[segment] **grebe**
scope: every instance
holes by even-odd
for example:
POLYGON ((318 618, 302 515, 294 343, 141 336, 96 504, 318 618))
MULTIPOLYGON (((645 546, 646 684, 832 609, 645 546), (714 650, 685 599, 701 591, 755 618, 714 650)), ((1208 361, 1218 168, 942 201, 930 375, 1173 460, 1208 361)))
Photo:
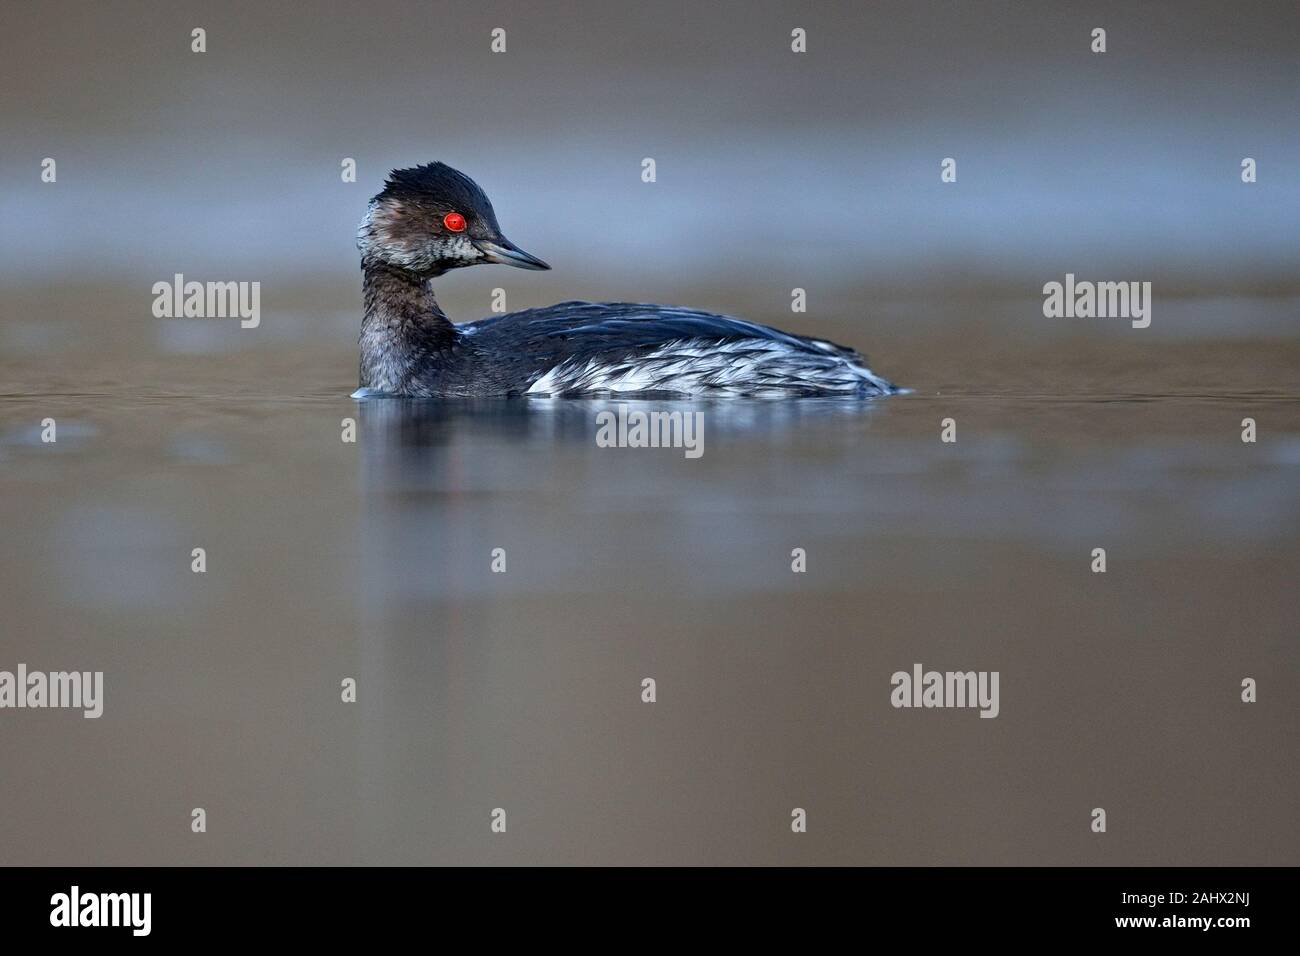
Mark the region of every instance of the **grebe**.
POLYGON ((429 281, 454 268, 495 262, 535 271, 551 267, 520 249, 502 235, 491 203, 477 184, 458 171, 438 162, 392 172, 383 189, 371 202, 357 233, 363 273, 364 315, 360 336, 360 388, 354 396, 469 397, 653 393, 677 395, 775 397, 821 395, 881 396, 900 390, 871 371, 855 350, 726 316, 664 305, 570 302, 454 325, 437 304, 429 281))

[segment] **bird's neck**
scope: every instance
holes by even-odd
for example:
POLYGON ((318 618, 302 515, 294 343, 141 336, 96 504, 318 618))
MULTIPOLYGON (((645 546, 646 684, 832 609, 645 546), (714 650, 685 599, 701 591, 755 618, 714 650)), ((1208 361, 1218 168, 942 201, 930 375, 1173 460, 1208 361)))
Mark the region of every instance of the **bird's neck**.
POLYGON ((428 279, 399 267, 366 258, 362 260, 364 316, 360 336, 361 355, 360 386, 387 391, 400 391, 420 364, 436 361, 440 353, 451 352, 457 337, 454 327, 438 305, 428 279))

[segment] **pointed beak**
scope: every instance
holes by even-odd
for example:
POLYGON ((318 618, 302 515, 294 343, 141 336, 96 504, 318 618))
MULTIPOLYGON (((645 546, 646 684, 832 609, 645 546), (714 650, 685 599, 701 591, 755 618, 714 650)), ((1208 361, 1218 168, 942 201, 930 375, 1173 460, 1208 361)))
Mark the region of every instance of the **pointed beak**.
POLYGON ((473 240, 473 245, 484 255, 486 262, 503 264, 530 270, 549 270, 550 266, 545 262, 520 249, 504 237, 499 237, 498 241, 473 240))

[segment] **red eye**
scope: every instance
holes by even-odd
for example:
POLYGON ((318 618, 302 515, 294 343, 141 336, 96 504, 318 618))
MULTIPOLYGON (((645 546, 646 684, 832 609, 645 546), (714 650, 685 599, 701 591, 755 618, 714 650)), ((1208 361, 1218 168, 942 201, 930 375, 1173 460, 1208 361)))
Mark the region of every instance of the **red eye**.
POLYGON ((466 226, 466 221, 463 215, 453 212, 445 216, 443 221, 446 228, 453 232, 461 232, 465 230, 466 226))

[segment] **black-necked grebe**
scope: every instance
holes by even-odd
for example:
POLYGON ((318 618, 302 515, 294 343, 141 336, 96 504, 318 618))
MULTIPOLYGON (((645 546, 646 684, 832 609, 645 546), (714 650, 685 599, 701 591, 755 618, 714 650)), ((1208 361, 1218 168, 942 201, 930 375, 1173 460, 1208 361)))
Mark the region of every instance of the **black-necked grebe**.
POLYGON ((392 172, 383 190, 373 199, 357 234, 362 264, 365 313, 360 336, 360 395, 381 394, 421 397, 457 397, 634 393, 715 396, 887 395, 899 390, 869 370, 856 350, 725 316, 670 306, 624 303, 567 302, 457 325, 450 322, 434 299, 429 280, 455 268, 490 262, 543 271, 550 266, 504 239, 487 196, 470 178, 440 162, 392 172))

